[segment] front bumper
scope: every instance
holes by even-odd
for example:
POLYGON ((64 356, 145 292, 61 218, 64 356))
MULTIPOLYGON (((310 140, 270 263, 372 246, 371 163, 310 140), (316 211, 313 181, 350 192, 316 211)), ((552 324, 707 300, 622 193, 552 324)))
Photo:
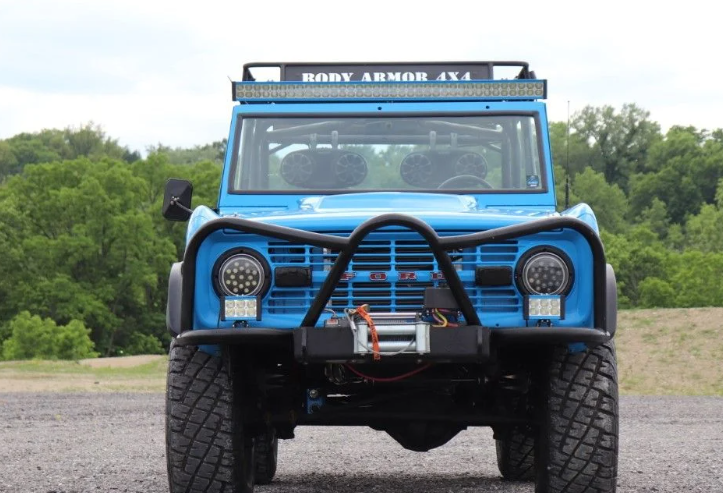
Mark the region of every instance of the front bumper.
MULTIPOLYGON (((507 345, 542 344, 565 344, 584 343, 589 346, 596 346, 609 340, 612 336, 604 330, 585 328, 553 327, 525 327, 494 329, 482 326, 463 326, 455 328, 430 328, 430 352, 422 355, 410 354, 382 357, 383 362, 406 360, 437 362, 480 363, 487 361, 496 348, 507 345)), ((351 330, 346 328, 324 328, 302 327, 294 330, 261 328, 219 329, 203 329, 184 332, 175 339, 175 345, 236 345, 248 347, 259 346, 276 346, 293 354, 296 361, 307 363, 346 362, 357 361, 371 361, 371 355, 354 354, 354 336, 351 330)))

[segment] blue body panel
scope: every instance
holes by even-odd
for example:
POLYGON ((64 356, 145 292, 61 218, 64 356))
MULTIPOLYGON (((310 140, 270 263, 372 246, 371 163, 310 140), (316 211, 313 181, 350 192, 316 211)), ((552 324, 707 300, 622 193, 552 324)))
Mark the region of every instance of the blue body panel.
MULTIPOLYGON (((575 266, 576 282, 566 301, 566 318, 554 325, 567 326, 592 326, 592 254, 586 241, 574 231, 563 231, 538 234, 500 245, 491 245, 463 253, 458 272, 476 306, 482 322, 487 326, 500 328, 526 325, 522 310, 522 298, 517 287, 483 289, 474 285, 474 269, 476 265, 516 266, 518 260, 528 249, 543 244, 560 248, 569 256, 575 266)), ((320 259, 322 254, 307 246, 297 260, 292 254, 278 253, 280 249, 289 248, 283 242, 252 235, 218 231, 204 241, 197 258, 195 328, 231 327, 231 323, 219 321, 220 302, 214 290, 211 266, 228 250, 242 245, 255 250, 265 256, 273 271, 276 266, 299 266, 301 262, 314 268, 312 288, 272 289, 264 296, 262 320, 249 322, 251 327, 293 328, 298 326, 326 274, 320 259)), ((492 229, 558 214, 549 208, 484 208, 441 212, 429 203, 435 201, 427 198, 425 208, 414 209, 396 208, 397 212, 410 213, 428 223, 440 234, 460 234, 492 229)), ((362 209, 354 205, 353 197, 337 196, 348 200, 349 206, 345 211, 338 202, 331 210, 324 210, 324 200, 317 200, 321 207, 263 213, 251 210, 235 209, 232 214, 262 222, 301 229, 338 234, 348 233, 364 221, 386 211, 382 208, 362 209)), ((402 238, 406 242, 420 240, 414 234, 398 230, 373 233, 370 237, 371 241, 389 243, 402 238)), ((209 208, 197 208, 191 222, 197 227, 205 221, 217 216, 209 208)), ((433 267, 425 271, 417 271, 419 286, 432 282, 431 273, 438 269, 433 267)), ((454 196, 434 195, 433 199, 443 203, 451 196, 464 209, 471 204, 467 199, 454 196)), ((405 310, 405 305, 387 305, 384 296, 379 296, 380 310, 405 310)), ((369 272, 352 268, 356 273, 355 282, 369 282, 369 272)), ((385 271, 391 284, 397 279, 398 269, 394 266, 385 271)), ((366 300, 375 301, 374 297, 364 296, 363 288, 359 296, 366 300)), ((330 311, 319 323, 330 316, 330 311)), ((404 299, 404 292, 397 295, 404 299)), ((351 296, 342 300, 355 299, 351 296)))
POLYGON ((599 228, 596 217, 591 207, 585 203, 581 203, 566 210, 561 213, 562 216, 567 216, 579 219, 586 223, 591 227, 599 234, 599 228))
MULTIPOLYGON (((197 208, 190 219, 186 240, 190 240, 201 225, 220 216, 233 216, 310 231, 346 235, 365 220, 387 212, 405 213, 425 221, 441 235, 456 235, 492 229, 557 215, 545 104, 538 102, 388 102, 261 104, 236 106, 233 111, 228 148, 216 212, 203 206, 197 208), (539 118, 542 135, 546 191, 538 193, 484 193, 461 195, 443 193, 377 192, 316 196, 289 194, 231 194, 228 189, 236 129, 244 115, 304 114, 457 113, 507 112, 534 112, 539 118)), ((516 285, 499 288, 480 288, 474 283, 475 267, 479 265, 516 267, 521 256, 531 248, 549 244, 564 251, 574 264, 574 285, 565 302, 565 318, 553 325, 576 327, 593 327, 593 299, 592 254, 588 244, 577 232, 567 230, 537 234, 498 244, 487 245, 458 252, 456 264, 459 275, 484 325, 494 328, 526 326, 522 306, 522 297, 516 285)), ((297 328, 316 292, 326 276, 330 254, 315 248, 233 231, 216 231, 204 241, 198 253, 195 293, 194 328, 228 328, 232 323, 219 320, 220 301, 214 289, 212 267, 227 250, 241 246, 255 250, 266 258, 273 272, 276 266, 312 266, 312 287, 279 289, 273 284, 263 299, 262 321, 249 321, 249 327, 297 328)), ((424 246, 417 234, 401 229, 387 229, 371 233, 348 270, 356 272, 356 278, 340 288, 330 302, 338 301, 339 307, 361 300, 369 300, 373 310, 396 311, 417 310, 417 301, 424 286, 438 285, 432 274, 437 268, 435 259, 419 261, 417 257, 405 260, 405 245, 424 246), (365 267, 364 249, 382 246, 390 252, 379 269, 365 267), (399 272, 408 260, 409 271, 416 271, 419 286, 397 283, 399 272), (385 272, 389 287, 373 287, 369 275, 372 270, 385 272)), ((598 231, 597 222, 589 205, 580 204, 560 214, 582 220, 598 231)), ((329 311, 318 322, 319 327, 330 315, 329 311)))

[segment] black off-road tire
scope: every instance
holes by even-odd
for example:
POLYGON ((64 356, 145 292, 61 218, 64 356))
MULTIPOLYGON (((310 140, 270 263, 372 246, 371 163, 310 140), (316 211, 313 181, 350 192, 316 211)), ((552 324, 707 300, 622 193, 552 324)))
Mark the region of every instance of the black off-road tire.
POLYGON ((536 493, 614 493, 616 489, 618 453, 618 397, 617 368, 614 342, 610 342, 584 352, 572 354, 564 348, 555 349, 540 385, 540 410, 541 424, 535 452, 536 460, 536 493))
POLYGON ((276 473, 277 468, 278 446, 278 439, 274 428, 270 428, 267 432, 256 437, 255 444, 255 458, 256 462, 255 477, 256 484, 266 485, 271 483, 276 473))
POLYGON ((514 427, 502 438, 496 440, 496 445, 497 461, 500 472, 504 479, 512 481, 531 481, 535 479, 535 464, 534 460, 535 438, 535 430, 527 427, 514 427))
POLYGON ((170 354, 166 398, 166 450, 170 493, 252 493, 254 485, 254 439, 244 433, 239 392, 235 392, 228 365, 223 359, 200 351, 196 347, 172 346, 170 354))

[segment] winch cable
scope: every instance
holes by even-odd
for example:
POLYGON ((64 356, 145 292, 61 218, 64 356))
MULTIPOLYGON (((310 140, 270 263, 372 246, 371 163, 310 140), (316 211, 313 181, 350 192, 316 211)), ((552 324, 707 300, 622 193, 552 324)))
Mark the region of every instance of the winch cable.
POLYGON ((369 307, 368 304, 364 304, 357 307, 353 312, 358 315, 364 319, 367 323, 370 333, 372 340, 373 359, 377 361, 381 359, 379 339, 378 333, 376 327, 372 318, 368 311, 367 311, 369 307))

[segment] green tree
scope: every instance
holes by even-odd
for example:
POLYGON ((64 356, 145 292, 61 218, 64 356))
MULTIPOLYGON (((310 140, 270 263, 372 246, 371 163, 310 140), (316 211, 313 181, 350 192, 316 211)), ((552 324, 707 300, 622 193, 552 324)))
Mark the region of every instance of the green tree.
POLYGON ((73 360, 96 357, 98 355, 94 351, 94 345, 89 336, 90 331, 80 321, 72 320, 67 325, 59 326, 50 318, 43 319, 24 310, 11 320, 9 324, 11 335, 3 344, 3 358, 7 360, 17 360, 38 358, 49 359, 64 359, 73 360))
POLYGON ((667 214, 667 209, 664 202, 655 197, 650 206, 643 211, 640 218, 640 222, 658 235, 658 238, 663 239, 667 237, 670 226, 669 220, 667 214))
POLYGON ((141 158, 139 153, 130 151, 127 147, 121 147, 116 140, 109 138, 101 127, 91 122, 77 127, 68 127, 64 130, 52 129, 47 129, 34 133, 22 133, 0 142, 0 182, 4 177, 20 173, 27 164, 47 163, 84 157, 96 160, 105 157, 121 159, 127 162, 133 162, 141 158))
MULTIPOLYGON (((585 135, 574 130, 571 125, 569 137, 569 167, 572 177, 588 168, 596 169, 600 167, 599 162, 599 154, 595 152, 586 139, 585 135)), ((568 135, 567 131, 568 125, 564 122, 552 122, 549 127, 550 140, 552 155, 552 160, 556 167, 555 171, 557 175, 557 167, 563 169, 567 169, 568 159, 568 135)))
POLYGON ((690 175, 686 175, 682 170, 673 166, 667 166, 658 173, 637 174, 633 177, 630 196, 631 213, 633 217, 640 217, 645 209, 650 208, 656 198, 664 203, 668 212, 671 221, 680 224, 684 223, 687 214, 695 214, 700 210, 703 200, 700 188, 695 184, 693 179, 690 175))
POLYGON ((58 327, 55 345, 57 359, 74 360, 96 357, 99 355, 94 350, 94 344, 90 337, 90 329, 86 328, 82 321, 75 320, 71 320, 67 325, 58 327))
POLYGON ((152 335, 135 332, 130 335, 128 344, 124 348, 123 353, 127 355, 154 354, 164 354, 165 350, 160 340, 156 337, 152 335))
POLYGON ((676 300, 676 293, 667 281, 662 280, 656 277, 649 277, 640 281, 639 288, 639 301, 638 306, 645 308, 663 308, 675 306, 676 300))
POLYGON ((82 159, 57 163, 27 166, 22 175, 11 178, 4 187, 0 209, 14 211, 0 219, 0 240, 0 246, 7 254, 0 259, 0 292, 6 295, 4 306, 7 314, 30 310, 64 325, 76 318, 92 328, 93 341, 107 354, 113 354, 114 348, 123 345, 130 333, 137 331, 163 337, 164 284, 171 264, 177 256, 174 242, 156 229, 152 215, 158 215, 158 209, 152 212, 144 207, 144 179, 133 176, 131 169, 122 162, 104 158, 97 162, 82 159))
POLYGON ((655 233, 644 226, 638 226, 630 229, 625 235, 612 235, 603 231, 602 238, 606 248, 607 261, 613 265, 618 283, 619 302, 622 307, 639 306, 641 297, 640 286, 645 279, 653 277, 668 281, 671 275, 670 253, 658 239, 655 233))
POLYGON ((174 165, 166 154, 156 153, 144 159, 107 136, 99 126, 88 124, 80 127, 21 134, 0 142, 0 248, 3 252, 0 262, 0 344, 12 337, 10 323, 17 314, 26 310, 63 326, 76 327, 76 321, 91 329, 92 342, 106 355, 141 351, 158 351, 161 343, 168 340, 165 328, 166 284, 171 263, 182 256, 186 224, 165 222, 160 213, 165 183, 169 177, 187 178, 194 183, 194 204, 216 205, 221 173, 218 154, 224 150, 227 142, 221 141, 191 149, 213 156, 206 160, 174 165))
POLYGON ((612 106, 594 107, 588 106, 574 115, 571 125, 581 140, 588 143, 593 153, 589 160, 590 165, 597 171, 603 173, 607 182, 618 185, 622 190, 627 191, 629 176, 645 168, 648 151, 652 145, 660 139, 660 126, 649 119, 650 113, 633 104, 625 104, 618 113, 612 106))
POLYGON ((148 148, 149 154, 162 154, 166 155, 170 163, 178 165, 191 165, 199 162, 206 161, 218 164, 222 164, 226 153, 227 139, 220 140, 204 145, 198 145, 191 148, 183 148, 179 147, 173 148, 159 144, 148 148))
POLYGON ((626 195, 616 184, 608 184, 602 174, 589 168, 575 177, 572 188, 575 197, 591 206, 595 213, 600 227, 610 232, 615 233, 624 231, 627 227, 625 216, 628 207, 626 195))
POLYGON ((706 252, 723 252, 723 223, 723 178, 718 181, 717 191, 715 195, 715 204, 709 204, 703 205, 700 213, 689 218, 686 224, 686 246, 691 249, 706 252))
POLYGON ((719 210, 715 205, 703 205, 699 214, 691 217, 686 224, 686 246, 691 249, 706 252, 719 252, 723 250, 723 210, 719 210))
POLYGON ((665 203, 670 219, 673 223, 684 224, 686 216, 697 214, 704 203, 711 204, 715 201, 716 185, 723 176, 723 143, 705 132, 692 127, 673 127, 666 133, 665 139, 657 142, 651 147, 646 167, 631 179, 631 213, 636 217, 653 204, 653 200, 657 198, 665 203))
POLYGON ((48 318, 42 319, 37 316, 32 316, 25 310, 12 319, 8 325, 10 336, 3 344, 3 360, 19 360, 36 358, 52 358, 56 355, 55 341, 56 343, 55 332, 57 327, 54 321, 48 318))
POLYGON ((5 141, 0 141, 0 183, 2 182, 2 178, 9 175, 17 173, 19 164, 11 145, 5 141))
POLYGON ((679 255, 676 271, 671 277, 671 286, 677 295, 674 306, 686 307, 723 306, 723 284, 721 280, 723 276, 723 253, 705 253, 697 251, 689 251, 679 255))

